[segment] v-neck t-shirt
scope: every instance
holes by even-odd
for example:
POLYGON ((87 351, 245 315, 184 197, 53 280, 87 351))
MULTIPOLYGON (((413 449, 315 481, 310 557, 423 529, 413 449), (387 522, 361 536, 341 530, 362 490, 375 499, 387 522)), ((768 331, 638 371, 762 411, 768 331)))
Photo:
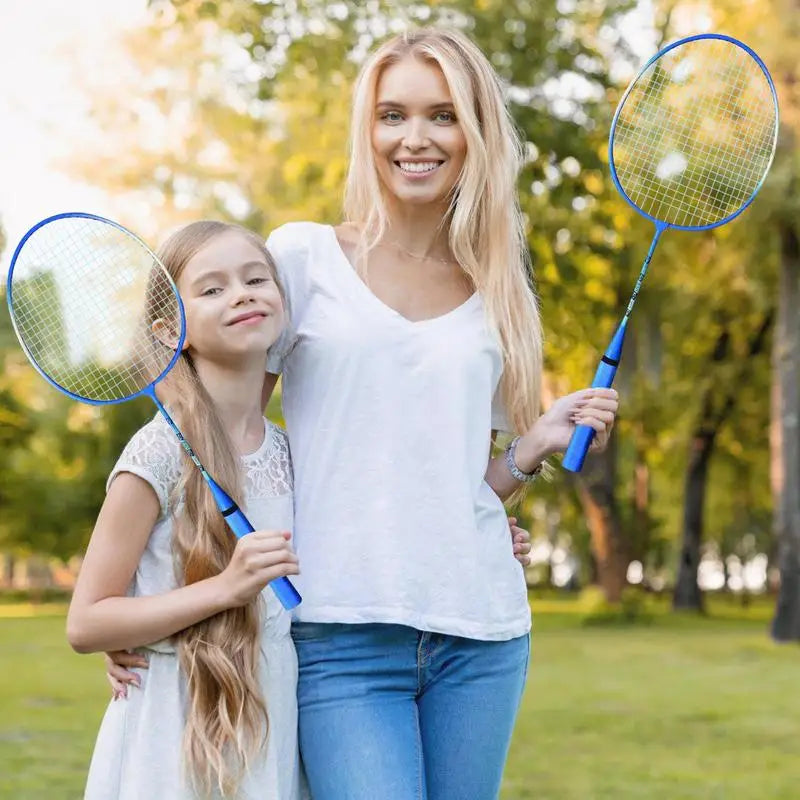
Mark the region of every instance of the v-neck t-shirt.
POLYGON ((348 261, 331 226, 303 222, 286 224, 272 232, 266 245, 275 260, 287 300, 288 322, 285 331, 270 350, 267 371, 282 375, 282 401, 294 469, 295 528, 293 540, 302 569, 295 582, 304 600, 294 613, 298 622, 395 623, 423 630, 483 640, 503 640, 521 636, 530 629, 530 614, 522 568, 514 557, 505 508, 484 478, 490 454, 491 429, 508 430, 499 396, 502 359, 498 337, 488 324, 482 299, 477 292, 449 312, 421 321, 410 321, 376 297, 348 261))

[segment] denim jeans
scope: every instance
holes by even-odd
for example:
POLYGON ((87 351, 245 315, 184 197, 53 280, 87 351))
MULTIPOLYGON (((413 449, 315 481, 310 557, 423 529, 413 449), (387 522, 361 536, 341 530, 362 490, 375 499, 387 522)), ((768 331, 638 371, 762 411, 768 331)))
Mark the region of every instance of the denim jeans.
POLYGON ((498 643, 425 632, 395 624, 353 624, 295 623, 291 629, 299 660, 298 696, 300 748, 314 800, 494 800, 498 795, 512 730, 525 683, 529 656, 529 635, 498 643))

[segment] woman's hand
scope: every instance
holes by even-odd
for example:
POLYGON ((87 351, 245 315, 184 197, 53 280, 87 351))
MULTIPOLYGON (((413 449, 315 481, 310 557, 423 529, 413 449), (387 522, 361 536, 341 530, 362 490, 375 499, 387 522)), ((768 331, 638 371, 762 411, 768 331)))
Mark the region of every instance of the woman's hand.
POLYGON ((298 560, 288 543, 292 535, 286 532, 259 530, 240 538, 237 542, 234 552, 228 565, 218 577, 225 599, 226 607, 237 607, 245 605, 255 598, 269 582, 278 578, 299 573, 298 560))
POLYGON ((123 650, 104 653, 104 659, 106 670, 106 676, 112 688, 113 699, 127 698, 128 685, 134 685, 141 688, 141 677, 130 670, 133 668, 148 669, 148 662, 146 657, 140 654, 123 650))
POLYGON ((529 554, 531 549, 530 536, 529 532, 517 526, 517 517, 508 517, 509 526, 512 539, 514 556, 519 563, 525 567, 530 565, 531 561, 529 554))
POLYGON ((591 388, 580 390, 560 398, 554 402, 546 412, 539 417, 532 427, 519 441, 515 453, 516 465, 524 472, 530 472, 548 455, 566 450, 576 425, 580 424, 592 427, 596 432, 590 450, 594 452, 605 450, 614 424, 619 403, 617 390, 608 388, 591 388))

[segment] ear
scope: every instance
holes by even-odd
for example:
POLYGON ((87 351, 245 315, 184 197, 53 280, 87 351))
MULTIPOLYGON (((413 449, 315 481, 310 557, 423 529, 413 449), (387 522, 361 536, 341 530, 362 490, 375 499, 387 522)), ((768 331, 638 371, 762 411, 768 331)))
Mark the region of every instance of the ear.
MULTIPOLYGON (((154 321, 151 326, 151 330, 154 336, 163 344, 171 349, 175 349, 178 343, 180 333, 176 332, 174 323, 165 319, 159 318, 154 321)), ((186 350, 190 344, 185 336, 181 350, 186 350)))

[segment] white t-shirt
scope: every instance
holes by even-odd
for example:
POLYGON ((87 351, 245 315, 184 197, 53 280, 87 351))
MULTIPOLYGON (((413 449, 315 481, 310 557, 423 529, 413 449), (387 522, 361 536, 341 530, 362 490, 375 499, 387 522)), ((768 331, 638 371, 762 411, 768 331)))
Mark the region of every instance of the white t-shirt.
POLYGON ((378 622, 403 624, 424 630, 485 640, 504 640, 525 634, 531 626, 523 569, 515 559, 504 505, 484 479, 490 452, 491 428, 507 429, 496 395, 503 365, 497 338, 488 327, 481 297, 476 293, 448 314, 413 323, 380 301, 362 281, 342 251, 332 226, 293 222, 273 231, 266 243, 276 262, 287 297, 290 323, 270 352, 267 370, 282 375, 282 399, 295 475, 295 545, 302 566, 296 584, 304 600, 295 613, 299 621, 359 623, 378 622))

